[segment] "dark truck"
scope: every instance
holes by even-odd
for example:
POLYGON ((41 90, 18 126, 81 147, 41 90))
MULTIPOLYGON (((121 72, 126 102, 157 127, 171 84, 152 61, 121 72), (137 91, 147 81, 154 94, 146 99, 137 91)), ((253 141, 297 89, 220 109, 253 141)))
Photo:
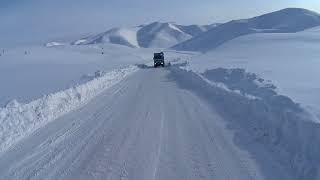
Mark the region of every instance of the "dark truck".
POLYGON ((153 57, 154 63, 154 67, 157 68, 155 67, 160 66, 164 67, 165 66, 164 57, 164 53, 162 52, 158 53, 154 53, 154 59, 153 57))

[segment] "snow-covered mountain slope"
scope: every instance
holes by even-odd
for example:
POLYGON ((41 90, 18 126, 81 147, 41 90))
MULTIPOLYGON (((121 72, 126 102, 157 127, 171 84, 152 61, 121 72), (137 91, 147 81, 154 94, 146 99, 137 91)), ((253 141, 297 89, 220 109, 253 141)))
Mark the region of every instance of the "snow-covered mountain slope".
POLYGON ((320 73, 320 27, 316 27, 308 30, 296 33, 265 33, 248 35, 240 37, 230 41, 203 55, 193 58, 190 62, 190 67, 194 70, 203 72, 207 69, 222 67, 231 68, 243 68, 259 75, 265 79, 269 79, 278 87, 277 91, 290 97, 296 102, 300 103, 304 107, 310 110, 315 116, 316 121, 320 121, 320 97, 319 93, 320 87, 319 81, 320 73))
POLYGON ((206 31, 209 30, 210 26, 208 24, 208 26, 192 25, 186 25, 188 26, 180 25, 176 25, 180 30, 192 36, 197 36, 206 31))
POLYGON ((130 47, 139 47, 137 40, 136 35, 138 28, 115 28, 106 32, 93 36, 78 40, 71 44, 78 45, 85 45, 94 44, 109 43, 122 45, 130 47))
POLYGON ((98 44, 107 43, 118 44, 130 47, 156 48, 167 48, 180 43, 189 39, 193 37, 197 36, 206 31, 217 26, 217 24, 201 26, 197 25, 192 25, 186 26, 182 25, 178 25, 174 23, 168 23, 154 22, 154 23, 128 28, 115 28, 103 33, 96 35, 87 37, 76 41, 71 44, 75 45, 79 45, 98 44))
POLYGON ((184 41, 189 39, 193 36, 185 32, 180 29, 175 25, 171 23, 163 23, 155 22, 145 26, 138 31, 137 36, 139 43, 140 46, 146 48, 150 47, 167 48, 184 41))
POLYGON ((314 12, 308 10, 296 8, 289 8, 278 11, 260 16, 249 19, 237 20, 233 21, 223 24, 187 41, 186 41, 174 46, 173 49, 177 50, 198 51, 207 51, 213 49, 222 44, 230 40, 244 35, 256 33, 292 33, 297 32, 320 25, 320 15, 314 12))

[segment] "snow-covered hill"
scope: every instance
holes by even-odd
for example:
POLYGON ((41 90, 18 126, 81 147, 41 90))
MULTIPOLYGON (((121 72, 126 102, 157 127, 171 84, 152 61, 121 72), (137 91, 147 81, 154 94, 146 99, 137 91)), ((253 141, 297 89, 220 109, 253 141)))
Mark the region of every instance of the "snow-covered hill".
POLYGON ((150 24, 127 28, 114 28, 106 32, 96 35, 77 40, 71 44, 76 45, 83 45, 96 44, 107 43, 118 44, 130 47, 157 48, 168 48, 187 40, 193 37, 197 36, 206 31, 217 26, 219 24, 205 25, 207 26, 193 25, 185 26, 172 23, 168 23, 154 22, 150 24))
POLYGON ((193 36, 185 32, 180 29, 175 25, 170 23, 162 23, 156 22, 145 26, 138 31, 137 35, 140 46, 146 48, 150 47, 154 47, 167 48, 184 41, 189 39, 193 36))
POLYGON ((208 30, 210 28, 209 24, 208 26, 192 25, 185 26, 181 25, 176 25, 179 29, 188 34, 192 36, 196 36, 199 35, 204 32, 208 30))
POLYGON ((173 49, 177 50, 198 51, 207 51, 213 49, 222 44, 230 40, 244 35, 256 33, 292 33, 297 32, 320 25, 320 15, 314 12, 308 10, 296 8, 289 8, 278 11, 249 19, 237 20, 231 21, 227 23, 223 24, 187 41, 186 41, 174 46, 173 49))
POLYGON ((137 40, 136 35, 138 28, 114 28, 106 32, 96 35, 81 39, 76 41, 71 44, 76 45, 87 45, 92 44, 109 43, 123 45, 130 47, 137 47, 139 46, 137 40))

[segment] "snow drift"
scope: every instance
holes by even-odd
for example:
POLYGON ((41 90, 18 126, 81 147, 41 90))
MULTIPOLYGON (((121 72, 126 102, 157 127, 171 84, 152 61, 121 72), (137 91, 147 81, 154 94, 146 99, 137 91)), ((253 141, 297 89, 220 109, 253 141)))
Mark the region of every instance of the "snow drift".
POLYGON ((137 66, 132 66, 128 68, 116 70, 106 73, 100 71, 96 72, 94 77, 86 83, 56 93, 50 94, 26 104, 21 104, 15 100, 8 103, 4 108, 0 108, 0 152, 4 151, 13 144, 19 140, 35 131, 37 129, 45 125, 49 122, 83 105, 96 96, 108 88, 116 84, 129 75, 137 70, 137 66))
POLYGON ((320 15, 314 12, 308 10, 296 8, 289 8, 285 9, 271 13, 249 19, 236 20, 223 24, 187 41, 181 43, 174 46, 173 49, 177 50, 196 51, 207 51, 213 49, 218 46, 232 39, 245 35, 256 33, 293 33, 297 32, 320 25, 320 15))
POLYGON ((175 80, 178 85, 182 88, 190 90, 196 93, 203 98, 223 115, 229 122, 229 128, 233 129, 236 133, 234 139, 238 145, 250 152, 260 165, 262 170, 268 179, 272 179, 275 167, 270 167, 266 160, 276 161, 279 166, 275 168, 283 173, 288 175, 287 179, 305 180, 320 179, 320 167, 319 163, 320 159, 319 153, 320 149, 320 125, 311 121, 308 113, 302 108, 288 97, 277 94, 273 85, 265 81, 254 74, 247 73, 242 69, 222 69, 224 68, 209 70, 202 74, 198 74, 193 72, 176 68, 171 68, 171 74, 170 78, 175 80), (218 83, 222 84, 230 90, 214 85, 218 83), (248 98, 246 94, 252 95, 257 98, 248 98))

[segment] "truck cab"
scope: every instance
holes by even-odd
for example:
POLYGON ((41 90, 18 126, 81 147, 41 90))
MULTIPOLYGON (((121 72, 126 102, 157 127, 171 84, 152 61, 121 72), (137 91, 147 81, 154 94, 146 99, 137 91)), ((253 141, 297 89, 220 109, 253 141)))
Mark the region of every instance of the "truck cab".
POLYGON ((154 66, 155 68, 159 66, 165 67, 163 66, 165 66, 164 57, 164 53, 162 52, 158 53, 154 53, 154 59, 153 57, 154 62, 154 66))

